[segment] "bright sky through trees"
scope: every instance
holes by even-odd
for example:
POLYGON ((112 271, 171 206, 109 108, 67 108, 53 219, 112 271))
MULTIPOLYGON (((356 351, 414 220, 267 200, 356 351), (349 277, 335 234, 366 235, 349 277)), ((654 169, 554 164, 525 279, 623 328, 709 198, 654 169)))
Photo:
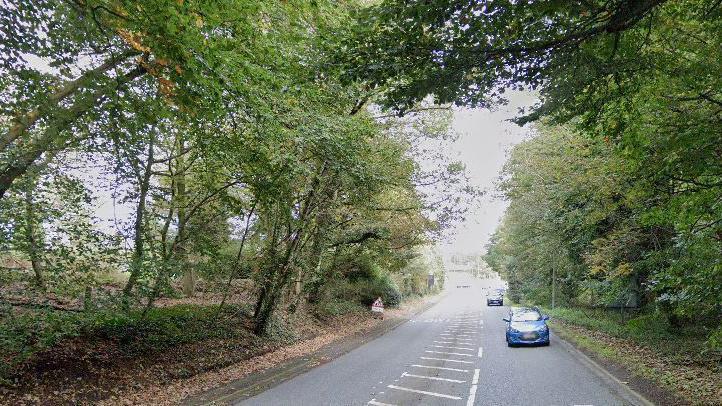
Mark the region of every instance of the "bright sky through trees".
POLYGON ((453 127, 459 134, 459 139, 450 146, 448 154, 466 165, 466 171, 473 185, 487 192, 471 209, 463 222, 455 225, 439 245, 444 254, 460 253, 469 254, 480 253, 499 223, 507 204, 495 191, 495 185, 510 148, 521 141, 531 136, 533 129, 529 126, 521 127, 507 120, 517 115, 517 109, 531 105, 535 100, 533 94, 517 92, 509 95, 509 104, 494 110, 478 109, 456 109, 454 116, 453 127))

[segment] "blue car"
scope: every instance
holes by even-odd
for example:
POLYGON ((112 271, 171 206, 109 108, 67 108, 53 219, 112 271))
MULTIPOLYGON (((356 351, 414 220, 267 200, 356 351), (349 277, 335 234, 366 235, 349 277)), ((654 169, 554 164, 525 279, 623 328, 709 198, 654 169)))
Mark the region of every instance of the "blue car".
POLYGON ((523 344, 536 345, 550 345, 549 329, 545 322, 550 318, 540 313, 538 309, 534 308, 522 307, 524 308, 513 308, 510 313, 509 317, 502 319, 507 322, 506 335, 506 339, 508 346, 523 345, 523 344))

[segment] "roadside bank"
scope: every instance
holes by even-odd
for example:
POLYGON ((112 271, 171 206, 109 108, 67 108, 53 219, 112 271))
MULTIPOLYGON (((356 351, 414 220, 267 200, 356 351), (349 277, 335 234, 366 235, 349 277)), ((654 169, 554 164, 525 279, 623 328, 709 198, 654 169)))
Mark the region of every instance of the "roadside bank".
POLYGON ((559 317, 559 312, 550 312, 552 315, 551 328, 557 335, 590 357, 618 379, 656 404, 661 405, 722 405, 722 375, 719 362, 713 354, 694 354, 679 348, 664 348, 674 345, 674 342, 650 341, 648 345, 642 345, 629 338, 617 336, 611 333, 581 325, 568 318, 559 317))

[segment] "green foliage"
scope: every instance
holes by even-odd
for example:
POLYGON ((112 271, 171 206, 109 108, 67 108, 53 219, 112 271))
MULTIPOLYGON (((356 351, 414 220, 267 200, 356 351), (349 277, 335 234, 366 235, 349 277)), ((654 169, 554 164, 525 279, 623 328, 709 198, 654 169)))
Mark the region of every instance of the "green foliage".
MULTIPOLYGON (((342 81, 329 63, 330 50, 338 48, 343 38, 333 34, 353 21, 356 2, 326 2, 231 0, 201 4, 160 0, 63 2, 49 0, 30 5, 2 4, 0 95, 4 108, 0 117, 0 258, 21 263, 13 289, 22 290, 33 278, 36 288, 27 295, 42 302, 47 295, 109 312, 108 325, 144 333, 143 342, 176 342, 173 321, 164 336, 161 318, 178 316, 161 312, 156 321, 153 308, 158 298, 196 295, 198 281, 226 295, 236 279, 251 279, 257 294, 254 315, 257 333, 272 331, 275 311, 288 292, 316 294, 346 270, 340 258, 354 257, 360 250, 372 266, 357 265, 361 295, 352 300, 364 304, 377 294, 398 305, 404 288, 413 294, 423 293, 418 278, 406 278, 399 289, 392 276, 409 264, 409 252, 465 212, 464 198, 475 195, 459 164, 435 158, 433 169, 419 166, 425 139, 440 143, 452 138, 450 111, 421 105, 417 115, 402 118, 377 113, 377 90, 342 81), (106 205, 112 193, 114 214, 112 224, 99 224, 92 211, 106 205), (437 182, 444 200, 418 192, 416 185, 437 182), (144 308, 149 326, 133 326, 133 313, 144 308), (124 275, 109 286, 106 275, 124 275)), ((197 323, 193 318, 178 321, 177 325, 197 323)))
POLYGON ((141 311, 128 314, 108 313, 98 313, 85 320, 81 326, 85 336, 94 336, 119 342, 127 351, 134 352, 159 351, 186 343, 200 341, 210 338, 224 338, 231 334, 249 334, 238 327, 243 324, 228 320, 219 328, 218 317, 225 318, 230 315, 243 319, 242 315, 249 317, 248 311, 231 305, 219 315, 217 306, 178 305, 176 306, 150 309, 144 315, 141 311))
POLYGON ((333 316, 337 316, 356 313, 364 313, 368 311, 367 307, 355 301, 340 299, 330 300, 317 304, 315 308, 317 312, 323 316, 328 315, 333 316))
POLYGON ((722 327, 719 327, 711 334, 705 344, 706 344, 707 350, 713 353, 719 355, 717 356, 722 357, 722 327))
POLYGON ((402 293, 390 276, 386 271, 377 270, 371 276, 357 278, 352 281, 340 279, 330 283, 327 287, 328 295, 332 298, 327 301, 334 303, 336 301, 354 303, 362 305, 366 308, 372 304, 377 298, 381 297, 385 305, 391 307, 395 307, 399 306, 402 300, 402 293))
POLYGON ((622 313, 615 309, 597 309, 558 307, 554 309, 545 307, 544 312, 550 315, 552 325, 556 319, 572 325, 584 327, 592 331, 599 331, 615 337, 631 340, 638 345, 648 348, 664 356, 669 360, 685 365, 692 360, 701 364, 707 364, 713 366, 720 358, 722 352, 715 340, 719 333, 718 329, 713 330, 701 323, 683 328, 673 327, 664 313, 653 310, 630 313, 622 313))
POLYGON ((558 307, 554 309, 547 307, 543 307, 543 311, 551 317, 552 322, 556 319, 561 320, 588 328, 592 330, 602 331, 614 336, 624 336, 625 329, 625 325, 619 312, 611 311, 600 309, 587 309, 564 307, 558 307))
POLYGON ((67 339, 81 336, 86 340, 107 340, 118 343, 126 354, 162 351, 185 343, 196 342, 212 338, 226 338, 249 334, 245 324, 250 316, 249 309, 229 304, 219 313, 217 306, 179 305, 168 307, 150 309, 145 314, 141 311, 122 313, 111 311, 85 312, 64 312, 51 310, 12 315, 10 309, 4 309, 0 321, 0 345, 4 349, 0 371, 0 378, 4 379, 17 372, 21 365, 31 359, 34 354, 47 350, 67 339))
POLYGON ((660 312, 655 312, 653 313, 639 316, 627 321, 625 328, 628 334, 638 340, 643 341, 653 337, 657 340, 671 337, 670 336, 672 329, 666 316, 660 312))
MULTIPOLYGON (((662 312, 676 327, 701 321, 704 325, 714 325, 719 322, 719 242, 706 232, 697 232, 678 223, 678 211, 668 206, 668 202, 680 199, 678 193, 665 194, 649 188, 648 178, 639 176, 641 163, 608 142, 568 128, 540 125, 538 136, 515 147, 505 169, 501 188, 511 201, 502 223, 488 248, 486 259, 491 267, 505 275, 510 285, 510 294, 518 300, 550 304, 552 291, 552 275, 556 275, 556 304, 613 307, 648 307, 662 312), (665 213, 663 217, 653 220, 649 215, 665 213)), ((693 202, 697 199, 691 194, 686 197, 693 202)))
POLYGON ((437 0, 418 2, 386 0, 359 11, 359 23, 351 28, 346 45, 336 53, 346 79, 384 88, 384 104, 404 112, 431 94, 436 102, 473 106, 491 106, 504 102, 503 93, 509 89, 537 89, 541 101, 517 119, 520 124, 545 119, 547 123, 567 123, 567 129, 544 129, 541 138, 517 146, 508 165, 502 188, 512 204, 486 259, 508 277, 512 295, 549 301, 552 273, 559 286, 557 300, 571 304, 620 305, 655 303, 677 324, 703 313, 711 323, 719 323, 722 299, 722 274, 720 250, 722 239, 720 132, 722 128, 722 53, 722 10, 718 1, 692 0, 672 2, 640 1, 530 2, 437 0))

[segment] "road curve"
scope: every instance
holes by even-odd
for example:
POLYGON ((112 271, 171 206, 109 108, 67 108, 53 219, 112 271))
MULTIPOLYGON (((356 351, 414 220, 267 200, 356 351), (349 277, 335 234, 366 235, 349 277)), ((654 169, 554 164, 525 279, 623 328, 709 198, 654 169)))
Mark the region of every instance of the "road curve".
POLYGON ((550 347, 508 348, 504 339, 504 324, 501 318, 508 313, 508 307, 486 307, 482 290, 488 282, 473 279, 461 273, 450 277, 446 296, 436 305, 385 335, 327 363, 237 404, 246 405, 459 405, 620 405, 634 403, 620 386, 604 378, 565 345, 561 345, 552 334, 550 347), (469 288, 456 288, 467 283, 469 288))

